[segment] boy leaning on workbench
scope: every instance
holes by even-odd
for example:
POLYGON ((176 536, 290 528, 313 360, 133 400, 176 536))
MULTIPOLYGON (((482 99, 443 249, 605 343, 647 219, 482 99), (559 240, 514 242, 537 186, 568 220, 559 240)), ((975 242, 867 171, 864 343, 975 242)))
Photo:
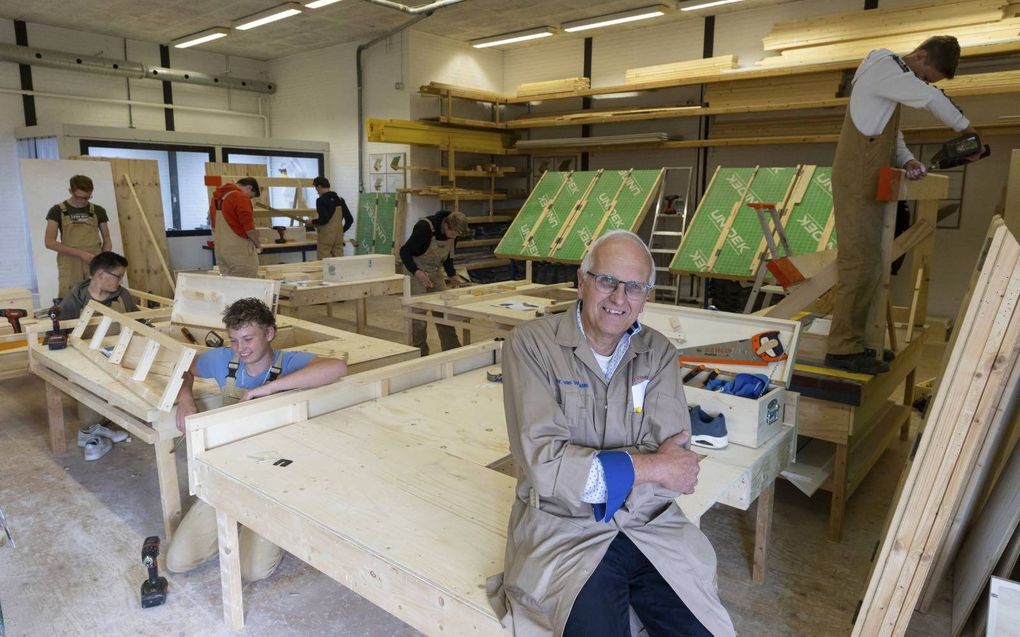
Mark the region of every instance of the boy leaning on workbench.
MULTIPOLYGON (((276 335, 275 317, 267 305, 256 298, 245 298, 235 302, 225 309, 223 320, 228 332, 230 346, 209 350, 196 357, 187 373, 179 395, 176 419, 178 428, 183 434, 185 417, 198 412, 192 392, 194 377, 214 378, 220 387, 224 406, 292 389, 307 389, 333 383, 347 373, 346 362, 333 358, 319 357, 307 352, 274 351, 272 341, 276 335)), ((217 527, 215 510, 204 501, 196 500, 174 533, 167 551, 166 564, 169 571, 180 573, 193 569, 217 553, 217 527)), ((246 581, 257 581, 272 575, 285 552, 247 528, 242 526, 239 543, 242 578, 246 581)))

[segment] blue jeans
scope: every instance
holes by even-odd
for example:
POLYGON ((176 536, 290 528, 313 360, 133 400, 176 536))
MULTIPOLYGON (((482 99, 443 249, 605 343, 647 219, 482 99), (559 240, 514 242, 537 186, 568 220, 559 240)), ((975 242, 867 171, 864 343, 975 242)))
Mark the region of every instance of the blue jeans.
POLYGON ((630 635, 629 608, 633 607, 650 637, 671 636, 711 637, 711 633, 704 627, 634 543, 624 533, 619 533, 612 542, 606 554, 579 593, 574 603, 564 630, 564 637, 620 637, 630 635))

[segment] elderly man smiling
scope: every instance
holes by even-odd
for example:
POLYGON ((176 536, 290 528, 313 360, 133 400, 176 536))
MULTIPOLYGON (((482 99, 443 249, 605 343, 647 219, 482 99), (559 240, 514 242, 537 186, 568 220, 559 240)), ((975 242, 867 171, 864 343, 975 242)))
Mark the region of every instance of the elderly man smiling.
POLYGON ((715 552, 704 534, 691 524, 673 500, 677 495, 694 492, 698 473, 697 456, 689 450, 690 423, 674 348, 664 336, 637 322, 655 278, 652 256, 637 234, 615 230, 593 242, 578 271, 579 301, 573 310, 528 322, 511 332, 503 349, 504 403, 511 449, 520 471, 508 531, 504 573, 490 580, 490 601, 504 625, 516 635, 619 636, 630 634, 629 613, 632 607, 650 635, 733 635, 735 630, 717 595, 715 552))

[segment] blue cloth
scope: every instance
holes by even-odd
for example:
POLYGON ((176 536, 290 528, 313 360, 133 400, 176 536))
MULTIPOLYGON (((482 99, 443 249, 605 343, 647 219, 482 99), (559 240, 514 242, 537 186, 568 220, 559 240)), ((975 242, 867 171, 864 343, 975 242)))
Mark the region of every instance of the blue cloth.
MULTIPOLYGON (((205 378, 214 378, 221 388, 225 385, 228 373, 228 365, 234 354, 230 347, 222 347, 207 351, 199 356, 196 363, 196 371, 198 376, 205 378)), ((308 352, 298 352, 289 351, 282 352, 281 371, 281 376, 289 374, 306 367, 315 355, 308 352)), ((238 370, 235 376, 235 385, 242 389, 251 389, 262 385, 267 375, 263 372, 253 376, 242 372, 245 366, 242 361, 238 361, 238 370)))
POLYGON ((769 384, 769 378, 761 374, 738 373, 732 380, 726 381, 717 377, 707 382, 705 388, 711 391, 720 391, 727 394, 757 399, 767 392, 769 384))
POLYGON ((609 522, 626 499, 632 488, 635 478, 635 473, 632 459, 628 453, 621 451, 601 451, 596 457, 604 471, 607 494, 607 499, 605 503, 596 503, 592 504, 595 521, 609 522))

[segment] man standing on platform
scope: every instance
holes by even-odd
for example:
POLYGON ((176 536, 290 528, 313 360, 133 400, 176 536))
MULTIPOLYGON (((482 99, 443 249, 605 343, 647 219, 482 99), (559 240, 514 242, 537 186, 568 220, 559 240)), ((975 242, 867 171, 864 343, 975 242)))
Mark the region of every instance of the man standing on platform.
MULTIPOLYGON (((400 258, 411 278, 411 295, 419 295, 459 287, 460 283, 454 268, 451 256, 456 238, 468 234, 468 219, 463 213, 443 210, 420 220, 414 226, 410 237, 400 250, 400 258)), ((427 341, 427 322, 414 319, 412 323, 412 344, 420 349, 423 357, 430 353, 427 341)), ((461 345, 454 327, 436 324, 443 352, 461 345)))
POLYGON ((318 218, 311 222, 317 227, 317 256, 320 260, 329 257, 338 257, 343 256, 344 234, 354 223, 354 219, 344 199, 330 189, 330 182, 325 176, 317 176, 313 181, 313 185, 319 196, 316 201, 316 206, 318 218), (342 227, 340 217, 335 214, 338 207, 342 213, 342 227))
POLYGON ((502 348, 503 395, 509 441, 519 477, 510 517, 503 574, 489 579, 489 599, 502 624, 516 636, 615 637, 631 634, 630 612, 633 608, 649 635, 732 636, 735 630, 718 596, 715 552, 706 536, 686 518, 674 498, 695 492, 699 470, 697 455, 688 449, 691 427, 675 348, 665 336, 637 322, 654 282, 654 261, 645 243, 634 233, 613 230, 593 242, 578 271, 578 303, 570 310, 526 322, 513 330, 502 348))
POLYGON ((253 278, 257 278, 259 262, 259 254, 262 248, 254 222, 252 199, 260 196, 261 192, 257 179, 250 177, 243 177, 235 183, 228 183, 221 186, 214 192, 210 203, 209 216, 213 232, 214 254, 221 275, 253 278))
POLYGON ((886 166, 902 167, 909 179, 923 178, 928 169, 907 150, 899 125, 901 105, 926 109, 955 131, 975 132, 958 107, 938 89, 929 84, 955 76, 961 50, 955 37, 934 35, 902 58, 885 48, 870 52, 855 72, 850 100, 835 153, 832 174, 832 186, 838 250, 837 257, 838 280, 825 364, 829 367, 870 374, 887 372, 894 353, 884 351, 878 360, 881 344, 864 342, 869 312, 883 278, 882 248, 881 244, 885 203, 875 200, 879 173, 886 166))
POLYGON ((69 198, 51 208, 46 215, 47 223, 44 239, 46 248, 57 252, 58 280, 58 293, 62 298, 89 276, 89 263, 98 253, 110 250, 112 245, 108 225, 107 211, 101 206, 91 203, 94 187, 93 181, 86 175, 75 175, 69 179, 69 198))

